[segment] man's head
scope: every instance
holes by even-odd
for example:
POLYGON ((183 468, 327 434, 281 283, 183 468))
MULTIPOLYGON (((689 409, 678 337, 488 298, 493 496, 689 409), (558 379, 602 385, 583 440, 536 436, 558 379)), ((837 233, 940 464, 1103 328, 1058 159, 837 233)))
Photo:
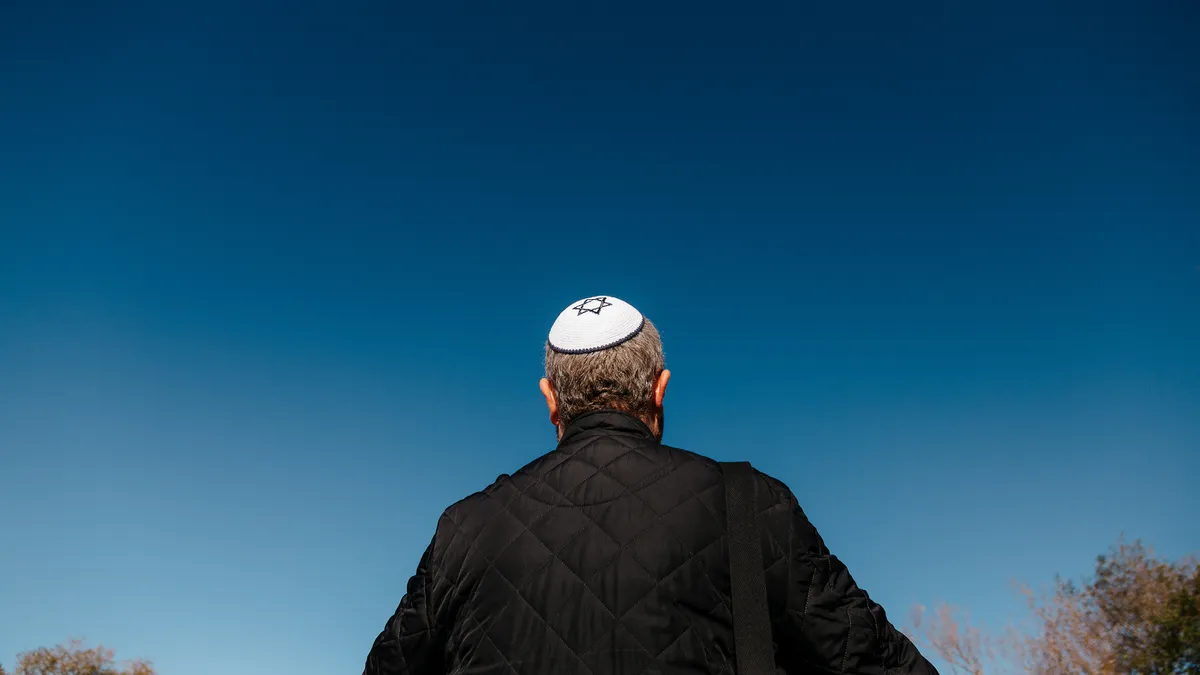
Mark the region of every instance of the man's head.
POLYGON ((609 295, 582 299, 562 312, 551 330, 545 349, 545 375, 540 384, 550 412, 550 419, 560 434, 579 415, 593 410, 613 409, 627 412, 643 420, 660 440, 663 432, 663 400, 670 372, 666 369, 661 339, 654 325, 630 305, 609 295))

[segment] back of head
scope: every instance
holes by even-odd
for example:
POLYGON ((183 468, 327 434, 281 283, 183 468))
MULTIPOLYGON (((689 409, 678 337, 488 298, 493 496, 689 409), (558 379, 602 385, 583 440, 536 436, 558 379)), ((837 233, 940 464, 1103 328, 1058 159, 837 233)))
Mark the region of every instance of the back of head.
POLYGON ((661 388, 665 386, 665 359, 660 335, 654 325, 630 305, 610 296, 587 298, 564 310, 552 330, 545 348, 545 377, 553 391, 557 410, 557 426, 562 430, 581 414, 597 410, 620 410, 639 417, 661 435, 661 388))

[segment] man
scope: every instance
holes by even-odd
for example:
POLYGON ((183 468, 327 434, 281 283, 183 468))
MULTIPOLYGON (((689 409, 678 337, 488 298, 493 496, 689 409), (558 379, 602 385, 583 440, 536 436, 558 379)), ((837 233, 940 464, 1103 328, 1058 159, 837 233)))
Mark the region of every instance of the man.
MULTIPOLYGON (((545 350, 545 377, 540 383, 559 441, 556 449, 446 510, 394 616, 375 641, 367 659, 365 675, 418 675, 448 673, 547 675, 631 673, 734 673, 735 665, 722 467, 711 459, 662 444, 664 397, 669 378, 658 331, 636 309, 615 297, 584 298, 562 312, 551 329, 545 350)), ((856 586, 844 565, 830 554, 788 488, 781 482, 759 472, 756 489, 777 673, 935 674, 935 670, 887 620, 884 611, 856 586)))

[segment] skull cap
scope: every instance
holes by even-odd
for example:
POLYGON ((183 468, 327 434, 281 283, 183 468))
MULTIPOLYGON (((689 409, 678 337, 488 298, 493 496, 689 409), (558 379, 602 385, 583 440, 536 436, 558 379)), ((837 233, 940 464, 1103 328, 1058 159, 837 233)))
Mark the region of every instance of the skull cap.
POLYGON ((644 316, 630 304, 611 296, 595 296, 582 299, 563 310, 550 329, 548 343, 551 349, 559 353, 578 354, 593 352, 617 346, 636 336, 643 328, 645 321, 644 316))

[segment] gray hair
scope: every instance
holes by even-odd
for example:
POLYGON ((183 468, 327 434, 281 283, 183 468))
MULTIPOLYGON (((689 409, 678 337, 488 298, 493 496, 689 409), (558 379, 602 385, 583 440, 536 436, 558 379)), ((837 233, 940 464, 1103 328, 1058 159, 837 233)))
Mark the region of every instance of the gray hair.
POLYGON ((617 346, 593 352, 578 354, 568 354, 555 351, 547 344, 545 348, 545 375, 555 390, 561 427, 565 427, 578 415, 595 410, 612 409, 624 411, 647 420, 653 417, 655 407, 654 396, 655 382, 666 366, 660 335, 654 325, 646 318, 643 328, 636 336, 617 346))

